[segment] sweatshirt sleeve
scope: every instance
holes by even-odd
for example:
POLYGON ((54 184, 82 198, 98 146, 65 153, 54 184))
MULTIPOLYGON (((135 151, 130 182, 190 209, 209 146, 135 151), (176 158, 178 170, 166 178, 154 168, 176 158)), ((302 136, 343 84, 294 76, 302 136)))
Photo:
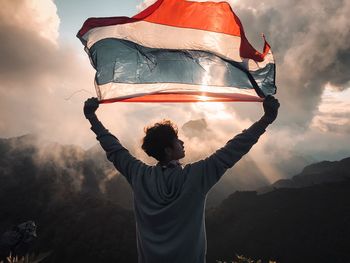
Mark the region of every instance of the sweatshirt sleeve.
POLYGON ((190 165, 192 170, 195 183, 194 187, 198 189, 199 188, 204 195, 218 182, 222 175, 245 155, 252 147, 258 140, 260 136, 264 133, 268 123, 262 119, 255 123, 250 127, 227 142, 227 144, 205 159, 199 161, 190 165))
POLYGON ((127 180, 132 187, 133 177, 137 175, 143 169, 145 169, 145 164, 131 155, 127 149, 123 147, 117 138, 107 130, 99 120, 98 120, 96 116, 89 118, 91 125, 91 130, 96 134, 96 138, 99 142, 106 153, 107 159, 113 163, 115 167, 127 180))

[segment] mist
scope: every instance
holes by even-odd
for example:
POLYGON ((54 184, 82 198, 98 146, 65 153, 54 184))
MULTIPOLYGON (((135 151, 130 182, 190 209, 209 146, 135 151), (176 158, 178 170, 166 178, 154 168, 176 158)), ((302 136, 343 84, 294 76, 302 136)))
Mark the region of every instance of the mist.
MULTIPOLYGON (((234 175, 250 168, 252 163, 258 168, 256 172, 269 182, 294 175, 307 164, 325 159, 336 160, 350 155, 349 135, 350 127, 349 113, 350 97, 348 90, 350 78, 348 72, 350 50, 348 42, 350 38, 348 14, 350 10, 350 3, 343 1, 294 1, 284 2, 269 0, 263 2, 247 1, 232 1, 231 6, 242 21, 248 38, 256 48, 262 48, 261 32, 265 33, 274 53, 277 65, 277 98, 282 102, 278 119, 266 132, 248 155, 242 159, 242 163, 228 180, 239 180, 234 175)), ((82 113, 83 102, 89 97, 96 96, 93 84, 94 71, 84 50, 58 40, 60 19, 54 1, 16 1, 4 0, 0 15, 1 56, 0 63, 0 137, 12 137, 30 133, 39 136, 43 142, 48 141, 77 145, 85 149, 93 147, 97 141, 82 113), (16 11, 16 17, 11 16, 16 11)), ((147 156, 140 148, 144 127, 163 119, 170 119, 179 126, 179 135, 185 142, 186 158, 180 161, 184 163, 198 160, 212 153, 239 132, 248 127, 262 116, 263 111, 261 103, 222 103, 148 104, 115 103, 101 105, 97 114, 106 127, 137 157, 152 165, 156 161, 147 156)), ((151 2, 145 1, 139 8, 145 8, 151 2)))

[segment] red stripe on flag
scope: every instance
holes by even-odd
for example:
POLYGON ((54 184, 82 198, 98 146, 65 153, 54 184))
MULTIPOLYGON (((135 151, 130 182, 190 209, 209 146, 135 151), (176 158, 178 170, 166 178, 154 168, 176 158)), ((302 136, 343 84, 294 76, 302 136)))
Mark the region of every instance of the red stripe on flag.
POLYGON ((242 102, 261 102, 265 99, 254 96, 243 94, 231 94, 227 95, 219 94, 205 94, 200 95, 194 92, 194 93, 179 94, 177 93, 157 94, 153 94, 136 97, 128 98, 117 98, 100 100, 100 103, 126 102, 138 102, 142 103, 157 102, 171 103, 198 102, 242 102))
POLYGON ((158 9, 154 10, 151 14, 142 20, 145 21, 160 24, 177 27, 189 28, 209 31, 227 34, 237 36, 241 36, 240 32, 241 30, 239 26, 240 23, 238 17, 233 13, 229 4, 225 2, 221 2, 217 3, 213 2, 193 2, 182 0, 168 0, 162 2, 158 9))
POLYGON ((130 23, 141 21, 182 28, 189 28, 226 34, 241 37, 240 56, 243 58, 249 58, 259 62, 263 60, 269 49, 269 46, 265 40, 264 53, 260 53, 250 44, 245 35, 243 27, 240 20, 235 14, 228 3, 224 2, 194 2, 182 0, 159 0, 143 11, 131 18, 125 17, 90 18, 86 21, 77 35, 80 38, 91 29, 98 27, 130 23))

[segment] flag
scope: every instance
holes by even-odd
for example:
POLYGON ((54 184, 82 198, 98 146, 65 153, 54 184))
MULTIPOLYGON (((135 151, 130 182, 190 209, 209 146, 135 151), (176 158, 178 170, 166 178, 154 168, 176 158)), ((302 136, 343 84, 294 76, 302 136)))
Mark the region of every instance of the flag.
POLYGON ((93 66, 96 70, 95 83, 98 98, 101 103, 118 101, 133 102, 185 102, 208 101, 262 101, 265 96, 276 94, 275 77, 275 65, 273 56, 269 45, 264 38, 264 46, 262 54, 253 48, 246 38, 241 22, 227 2, 197 2, 182 0, 159 0, 152 5, 133 17, 120 17, 90 18, 85 21, 77 36, 83 44, 93 66))

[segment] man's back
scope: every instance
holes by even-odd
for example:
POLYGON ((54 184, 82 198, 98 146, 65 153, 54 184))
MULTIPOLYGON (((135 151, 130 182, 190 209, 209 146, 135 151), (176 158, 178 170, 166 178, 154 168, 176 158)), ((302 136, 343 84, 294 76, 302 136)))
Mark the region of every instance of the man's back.
MULTIPOLYGON (((96 135, 108 158, 116 168, 128 181, 134 191, 134 205, 136 221, 137 244, 139 263, 205 263, 206 247, 205 220, 204 214, 206 197, 208 192, 219 180, 223 174, 245 155, 258 140, 261 135, 265 132, 265 128, 276 118, 279 105, 278 100, 270 99, 271 103, 264 103, 265 115, 249 128, 228 141, 226 145, 207 158, 183 167, 175 160, 169 162, 165 165, 149 166, 132 156, 120 143, 118 139, 105 128, 94 113, 98 106, 93 101, 90 109, 84 106, 84 112, 91 124, 91 129, 96 135)), ((176 153, 182 152, 177 149, 176 153)), ((181 143, 177 145, 181 148, 181 143)))
POLYGON ((134 195, 134 205, 137 228, 137 243, 139 254, 139 262, 182 262, 201 263, 205 262, 206 246, 204 217, 205 199, 205 195, 195 187, 191 170, 189 166, 183 168, 179 165, 165 169, 158 165, 146 169, 135 177, 133 177, 132 184, 134 195))
POLYGON ((262 122, 257 122, 248 129, 239 134, 232 139, 223 147, 205 159, 182 167, 178 163, 165 168, 160 165, 152 166, 147 165, 134 157, 122 146, 117 138, 108 132, 96 118, 92 123, 91 129, 97 134, 97 138, 106 152, 107 157, 128 181, 134 191, 134 205, 136 221, 138 254, 140 263, 175 263, 179 262, 186 263, 205 263, 206 245, 204 214, 206 195, 213 185, 219 180, 226 170, 233 166, 257 141, 260 136, 265 130, 266 125, 262 122))

